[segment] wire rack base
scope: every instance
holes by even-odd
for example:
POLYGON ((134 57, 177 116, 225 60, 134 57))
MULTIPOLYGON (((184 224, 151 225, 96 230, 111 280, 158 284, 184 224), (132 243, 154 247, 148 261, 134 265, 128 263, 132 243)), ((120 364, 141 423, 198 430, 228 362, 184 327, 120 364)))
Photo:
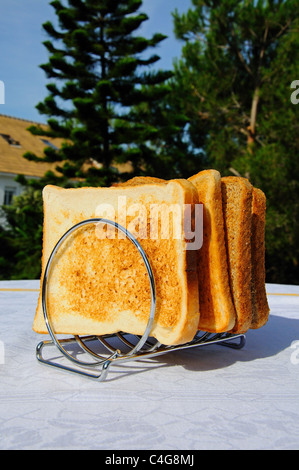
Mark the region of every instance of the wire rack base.
POLYGON ((100 381, 104 381, 107 377, 110 367, 132 361, 137 360, 154 359, 160 356, 171 352, 206 346, 215 344, 235 349, 240 349, 244 347, 246 339, 244 334, 235 334, 223 333, 215 334, 199 331, 191 342, 180 345, 171 346, 163 345, 151 338, 149 338, 141 349, 134 353, 131 352, 140 340, 139 336, 130 335, 125 333, 119 333, 111 335, 97 336, 71 337, 63 338, 58 340, 61 347, 70 354, 72 354, 73 360, 63 363, 64 355, 47 358, 45 356, 46 349, 50 350, 53 346, 57 345, 55 341, 51 340, 42 341, 37 345, 36 354, 38 361, 48 366, 54 367, 64 371, 78 374, 93 379, 100 381), (118 343, 122 343, 128 351, 121 350, 118 343), (90 362, 86 361, 87 356, 96 360, 90 362))
POLYGON ((215 344, 237 349, 243 348, 245 341, 245 334, 211 333, 198 331, 192 341, 179 345, 164 345, 149 336, 154 322, 156 300, 155 281, 149 260, 136 238, 125 228, 113 221, 101 218, 94 218, 85 220, 71 227, 60 239, 55 246, 50 256, 45 269, 42 286, 42 303, 44 319, 51 339, 42 341, 36 346, 36 357, 40 363, 63 370, 101 381, 105 380, 111 365, 122 364, 130 361, 152 359, 170 352, 215 344), (148 321, 143 336, 134 335, 124 332, 100 336, 94 335, 85 336, 73 335, 59 339, 53 328, 47 305, 49 274, 58 249, 71 234, 79 228, 91 224, 105 224, 113 226, 130 240, 138 251, 146 267, 151 289, 151 307, 148 321), (56 357, 45 358, 45 351, 56 346, 56 357))

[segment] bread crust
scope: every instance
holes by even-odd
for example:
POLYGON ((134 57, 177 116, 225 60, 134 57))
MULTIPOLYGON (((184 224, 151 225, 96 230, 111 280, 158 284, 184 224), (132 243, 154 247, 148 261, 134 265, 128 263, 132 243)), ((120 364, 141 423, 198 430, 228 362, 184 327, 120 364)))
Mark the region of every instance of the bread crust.
POLYGON ((268 320, 270 310, 267 299, 265 284, 265 227, 266 205, 266 197, 262 190, 253 187, 252 212, 252 237, 251 241, 252 253, 252 315, 251 329, 256 329, 265 325, 268 320))
POLYGON ((199 292, 200 314, 199 329, 210 332, 225 332, 231 330, 235 324, 236 315, 233 303, 230 289, 224 233, 224 226, 222 205, 221 176, 219 172, 215 170, 205 170, 189 178, 196 188, 198 192, 199 202, 203 204, 203 245, 199 252, 198 261, 198 270, 199 292))
POLYGON ((251 217, 252 197, 253 187, 247 179, 241 177, 229 176, 221 179, 224 220, 225 236, 227 253, 229 277, 231 290, 236 313, 236 322, 232 332, 235 333, 244 333, 250 328, 252 321, 251 264, 252 266, 251 253, 251 217))
POLYGON ((157 184, 166 182, 166 180, 155 177, 143 176, 136 176, 124 182, 116 183, 112 185, 116 187, 137 186, 141 184, 148 184, 155 183, 157 184))

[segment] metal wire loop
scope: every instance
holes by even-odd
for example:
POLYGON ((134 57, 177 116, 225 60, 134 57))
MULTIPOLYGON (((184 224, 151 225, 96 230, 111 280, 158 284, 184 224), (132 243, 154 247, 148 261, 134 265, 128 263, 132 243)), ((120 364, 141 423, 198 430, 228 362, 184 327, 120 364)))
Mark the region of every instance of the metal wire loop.
MULTIPOLYGON (((122 354, 119 350, 109 349, 112 354, 109 358, 98 355, 85 345, 82 339, 77 334, 75 337, 77 344, 86 352, 97 360, 94 362, 85 362, 76 358, 66 350, 58 339, 54 331, 48 311, 47 306, 47 294, 50 269, 53 261, 58 250, 64 241, 75 231, 81 227, 92 224, 103 223, 114 227, 125 235, 133 244, 137 249, 145 265, 149 279, 151 292, 151 307, 148 322, 144 332, 135 346, 128 343, 133 347, 126 355, 133 355, 141 349, 147 341, 153 324, 156 306, 156 295, 154 277, 149 261, 143 249, 135 237, 125 228, 119 224, 111 220, 103 218, 90 218, 82 221, 71 227, 59 240, 52 251, 46 266, 43 279, 42 288, 42 303, 43 313, 46 325, 53 342, 62 354, 78 365, 86 367, 95 366, 122 354)), ((99 339, 103 344, 107 344, 104 339, 99 336, 94 339, 99 339)))

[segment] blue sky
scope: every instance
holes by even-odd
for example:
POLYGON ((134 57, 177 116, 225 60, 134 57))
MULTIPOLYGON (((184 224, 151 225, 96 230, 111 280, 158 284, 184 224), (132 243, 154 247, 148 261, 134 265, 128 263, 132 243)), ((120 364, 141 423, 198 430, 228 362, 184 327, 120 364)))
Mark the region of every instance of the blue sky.
MULTIPOLYGON (((5 84, 5 103, 0 105, 0 113, 25 119, 41 122, 45 122, 46 117, 39 114, 35 107, 38 102, 44 99, 47 94, 46 85, 47 81, 44 72, 39 68, 40 64, 47 62, 48 57, 47 52, 42 43, 47 37, 42 28, 42 24, 49 19, 55 21, 54 9, 50 6, 50 0, 1 0, 0 7, 0 80, 5 84)), ((181 43, 174 38, 173 31, 173 22, 171 14, 176 8, 181 12, 187 10, 191 4, 191 0, 144 0, 141 10, 147 13, 149 20, 143 24, 138 32, 147 38, 157 31, 165 34, 169 37, 159 45, 157 52, 161 59, 157 65, 163 69, 171 69, 174 57, 180 57, 181 43)))

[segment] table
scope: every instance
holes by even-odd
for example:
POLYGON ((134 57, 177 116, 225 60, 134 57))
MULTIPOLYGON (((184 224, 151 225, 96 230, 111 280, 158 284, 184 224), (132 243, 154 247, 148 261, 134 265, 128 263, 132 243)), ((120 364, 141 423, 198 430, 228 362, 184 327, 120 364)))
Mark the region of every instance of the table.
POLYGON ((199 450, 222 449, 226 450, 283 449, 299 449, 299 286, 266 284, 271 313, 267 325, 258 330, 251 330, 247 333, 245 346, 239 350, 212 345, 169 353, 149 362, 133 361, 120 375, 112 372, 103 383, 45 366, 37 361, 35 354, 36 345, 45 337, 32 332, 32 324, 38 297, 39 281, 0 281, 0 449, 45 450, 49 449, 82 450, 104 449, 109 450, 199 450))

